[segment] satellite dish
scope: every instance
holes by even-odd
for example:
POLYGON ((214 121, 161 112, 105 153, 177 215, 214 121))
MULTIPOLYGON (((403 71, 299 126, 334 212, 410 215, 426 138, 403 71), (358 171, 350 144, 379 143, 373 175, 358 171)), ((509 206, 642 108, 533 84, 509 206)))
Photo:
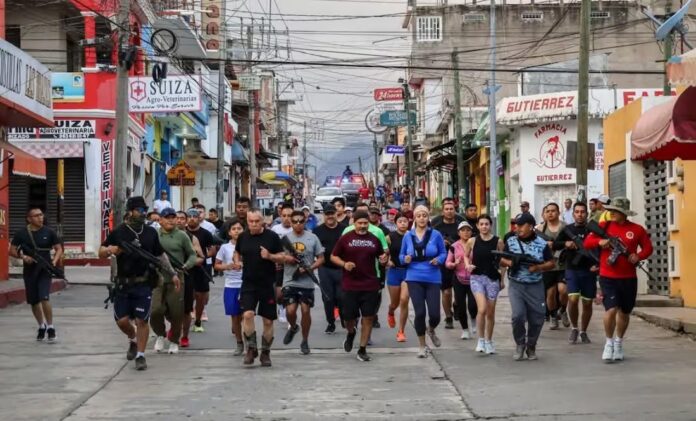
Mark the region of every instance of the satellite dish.
POLYGON ((681 25, 682 21, 688 10, 692 1, 693 0, 688 0, 681 8, 668 19, 660 25, 655 34, 656 39, 660 41, 664 40, 672 31, 674 29, 681 25))

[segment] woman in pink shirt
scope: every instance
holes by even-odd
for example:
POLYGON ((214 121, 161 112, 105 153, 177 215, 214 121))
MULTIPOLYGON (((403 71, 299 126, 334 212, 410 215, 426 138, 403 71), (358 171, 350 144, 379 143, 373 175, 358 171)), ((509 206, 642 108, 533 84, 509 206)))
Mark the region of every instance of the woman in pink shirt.
POLYGON ((473 230, 471 226, 468 222, 464 221, 459 224, 458 229, 460 240, 455 242, 450 248, 445 265, 448 269, 455 270, 455 274, 457 282, 453 282, 456 304, 457 302, 456 310, 458 314, 458 318, 462 328, 461 339, 467 339, 476 334, 476 316, 478 311, 476 302, 471 290, 469 281, 470 273, 467 269, 465 261, 465 257, 472 257, 467 255, 467 242, 472 236, 473 230), (472 321, 472 332, 469 328, 468 316, 472 321))

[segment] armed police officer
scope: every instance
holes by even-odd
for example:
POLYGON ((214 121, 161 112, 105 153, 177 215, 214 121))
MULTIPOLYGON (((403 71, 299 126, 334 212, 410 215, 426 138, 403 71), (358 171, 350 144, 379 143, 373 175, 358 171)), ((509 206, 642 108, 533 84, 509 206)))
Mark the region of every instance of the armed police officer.
POLYGON ((142 196, 128 198, 126 205, 127 213, 125 222, 112 231, 99 249, 99 257, 104 258, 115 256, 117 261, 116 294, 114 300, 114 315, 117 325, 129 340, 129 347, 126 356, 128 360, 135 360, 135 368, 140 371, 145 370, 147 366, 144 353, 147 345, 149 330, 148 322, 150 315, 152 291, 160 281, 160 275, 154 265, 171 277, 175 290, 179 290, 181 286, 180 280, 170 263, 160 243, 157 231, 144 223, 148 208, 142 196), (154 261, 148 258, 148 254, 155 257, 154 261), (130 323, 135 318, 136 328, 130 323))

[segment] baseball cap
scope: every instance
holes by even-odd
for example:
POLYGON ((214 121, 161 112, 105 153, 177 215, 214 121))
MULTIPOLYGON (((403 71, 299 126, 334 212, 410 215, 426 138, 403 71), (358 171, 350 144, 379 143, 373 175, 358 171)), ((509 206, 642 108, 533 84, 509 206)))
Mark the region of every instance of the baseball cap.
POLYGON ((516 225, 522 225, 527 224, 536 225, 536 222, 534 217, 529 213, 523 213, 517 216, 516 221, 515 220, 516 225))
POLYGON ((381 215, 381 212, 379 208, 374 206, 369 208, 369 212, 370 214, 374 214, 381 215))
POLYGON ((166 218, 172 216, 176 216, 176 212, 173 208, 169 207, 165 208, 160 212, 160 216, 163 218, 166 218))
POLYGON ((310 207, 305 205, 305 207, 304 205, 301 209, 302 211, 307 210, 311 210, 310 207))
POLYGON ((387 213, 391 215, 396 215, 400 212, 396 209, 389 209, 387 213))
POLYGON ((473 229, 471 225, 466 221, 462 221, 458 226, 458 231, 461 230, 465 228, 467 228, 473 231, 473 229))
POLYGON ((353 208, 351 207, 347 207, 346 206, 345 211, 350 212, 354 211, 353 210, 353 208))
POLYGON ((610 199, 608 195, 604 194, 602 194, 597 197, 597 199, 598 201, 605 205, 610 203, 610 199))
POLYGON ((198 209, 194 208, 188 208, 186 212, 187 216, 193 217, 197 217, 200 215, 198 209))
POLYGON ((332 213, 336 213, 336 209, 334 205, 330 204, 328 206, 327 204, 324 210, 324 214, 332 213))

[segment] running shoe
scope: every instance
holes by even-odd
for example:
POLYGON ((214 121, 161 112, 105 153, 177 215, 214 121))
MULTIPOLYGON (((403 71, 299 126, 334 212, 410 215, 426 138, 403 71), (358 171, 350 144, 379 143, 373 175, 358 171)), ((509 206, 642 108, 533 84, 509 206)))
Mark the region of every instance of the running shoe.
POLYGON ((270 357, 270 350, 265 350, 261 352, 261 354, 259 360, 262 367, 271 367, 272 363, 270 357))
POLYGON ((47 332, 48 340, 47 338, 48 343, 54 343, 56 340, 56 332, 54 328, 53 327, 49 327, 47 328, 47 332))
POLYGON ((570 333, 569 335, 569 339, 568 340, 570 344, 576 344, 579 336, 579 332, 578 329, 573 328, 570 333))
POLYGON ((460 339, 465 340, 471 339, 470 338, 470 334, 468 330, 463 330, 460 336, 460 339))
POLYGON ((397 342, 406 342, 407 339, 404 332, 403 331, 399 331, 398 333, 397 331, 396 338, 397 342))
POLYGON ((303 341, 302 342, 300 347, 302 355, 306 355, 310 354, 310 349, 307 341, 305 340, 303 341))
POLYGON ((527 358, 530 360, 537 360, 538 358, 535 351, 535 346, 527 346, 526 349, 527 358))
POLYGON ((202 321, 207 322, 208 320, 208 318, 206 310, 204 309, 202 313, 201 320, 202 321))
POLYGON ((130 341, 129 342, 129 347, 126 354, 127 360, 134 360, 137 354, 137 346, 136 342, 130 341))
POLYGON ((368 362, 372 359, 371 358, 367 353, 366 351, 361 351, 359 350, 357 354, 357 359, 360 361, 364 362, 368 362))
POLYGON ((388 313, 387 318, 389 328, 395 328, 396 322, 394 313, 388 313))
POLYGON ((168 354, 178 354, 179 350, 179 345, 175 343, 170 343, 169 349, 168 350, 168 354))
POLYGON ((375 317, 373 324, 373 328, 376 329, 381 328, 381 324, 380 324, 378 319, 376 318, 375 317))
POLYGON ((483 338, 479 338, 477 344, 476 349, 475 347, 475 352, 477 352, 481 353, 485 352, 485 345, 484 347, 485 342, 483 338))
POLYGON ((283 340, 283 344, 286 345, 290 344, 294 338, 294 337, 299 330, 299 325, 295 325, 294 328, 289 328, 286 333, 283 340))
POLYGON ((436 334, 435 330, 431 328, 427 330, 428 336, 429 336, 431 341, 435 347, 439 347, 441 346, 441 342, 437 335, 436 334))
POLYGON ((567 328, 571 325, 567 311, 564 311, 561 315, 561 319, 563 326, 567 328))
POLYGON ((485 341, 484 344, 484 349, 486 354, 491 355, 496 353, 496 350, 495 345, 493 341, 485 341))
POLYGON ((356 334, 357 330, 353 332, 348 332, 345 339, 343 345, 345 353, 346 352, 351 352, 353 348, 353 344, 356 334))
POLYGON ((602 356, 602 360, 607 363, 609 363, 613 361, 614 349, 614 344, 612 343, 607 342, 605 344, 602 356))
POLYGON ((454 329, 453 318, 451 317, 446 317, 445 320, 445 329, 454 329))
POLYGON ((155 342, 154 347, 154 351, 158 353, 162 352, 164 348, 165 342, 165 338, 161 336, 158 336, 155 342))
POLYGON ((182 337, 179 344, 181 348, 187 348, 190 346, 190 342, 188 337, 182 337))
POLYGON ((46 333, 46 325, 44 325, 42 324, 38 329, 36 341, 43 341, 45 337, 46 333))
POLYGON ((624 356, 623 343, 615 340, 614 345, 613 351, 613 355, 612 357, 613 361, 622 361, 624 360, 624 356))
POLYGON ((557 318, 552 316, 550 320, 550 325, 551 325, 549 329, 552 330, 558 330, 559 328, 559 322, 557 318))
POLYGON ((146 360, 144 356, 140 356, 136 358, 135 359, 135 369, 138 371, 143 371, 147 369, 147 365, 146 360))
POLYGON ((335 333, 336 327, 334 323, 330 323, 332 324, 328 324, 325 330, 326 335, 327 334, 331 334, 335 333))
POLYGON ((198 325, 196 324, 194 324, 193 329, 192 329, 194 333, 201 333, 205 332, 205 330, 202 325, 202 323, 198 325))
POLYGON ((244 343, 242 342, 238 342, 235 351, 233 352, 233 356, 240 356, 244 354, 244 343))
POLYGON ((334 320, 340 318, 340 313, 338 307, 334 307, 334 320))
POLYGON ((417 354, 417 358, 427 358, 428 356, 429 351, 430 351, 428 347, 427 346, 425 347, 420 348, 417 354))
POLYGON ((581 343, 586 344, 590 344, 591 342, 590 338, 589 337, 586 332, 580 332, 580 335, 581 343))
POLYGON ((513 359, 516 361, 520 361, 524 359, 525 357, 525 346, 523 345, 517 345, 515 351, 513 355, 513 359))

